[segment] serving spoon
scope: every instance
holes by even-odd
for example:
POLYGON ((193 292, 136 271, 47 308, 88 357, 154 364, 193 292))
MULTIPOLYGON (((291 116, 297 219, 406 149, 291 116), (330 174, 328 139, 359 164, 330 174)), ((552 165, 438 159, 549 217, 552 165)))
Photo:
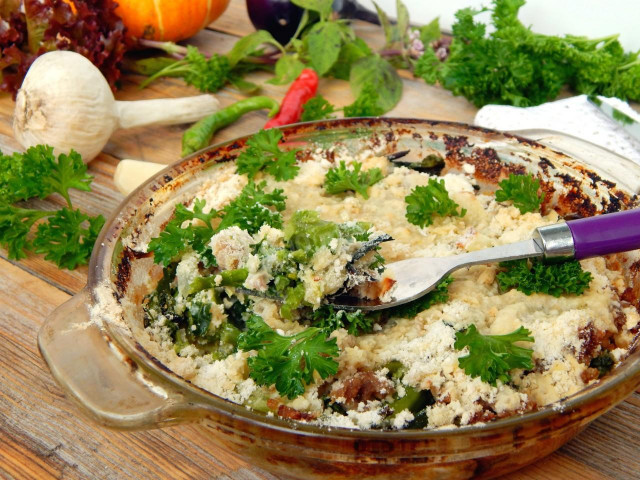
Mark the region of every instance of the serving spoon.
POLYGON ((568 259, 581 259, 632 250, 640 248, 640 209, 635 209, 559 223, 536 228, 531 239, 514 243, 446 257, 422 257, 403 260, 386 265, 386 269, 391 271, 396 282, 394 286, 393 297, 390 301, 371 300, 343 294, 328 298, 328 304, 333 305, 336 309, 372 311, 385 309, 408 303, 421 297, 431 291, 450 273, 464 267, 526 258, 541 257, 548 261, 568 259))

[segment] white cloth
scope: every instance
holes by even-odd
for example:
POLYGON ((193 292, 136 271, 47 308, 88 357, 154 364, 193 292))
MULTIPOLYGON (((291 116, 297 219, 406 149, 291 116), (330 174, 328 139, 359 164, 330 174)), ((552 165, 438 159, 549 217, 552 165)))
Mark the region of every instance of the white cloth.
MULTIPOLYGON (((552 130, 578 137, 617 153, 635 162, 640 164, 640 141, 633 138, 618 124, 609 118, 596 107, 589 102, 585 94, 532 107, 524 108, 496 105, 488 105, 480 109, 476 115, 474 123, 479 126, 500 130, 541 129, 552 130)), ((631 108, 627 103, 615 98, 598 97, 602 100, 640 122, 640 115, 631 108)))

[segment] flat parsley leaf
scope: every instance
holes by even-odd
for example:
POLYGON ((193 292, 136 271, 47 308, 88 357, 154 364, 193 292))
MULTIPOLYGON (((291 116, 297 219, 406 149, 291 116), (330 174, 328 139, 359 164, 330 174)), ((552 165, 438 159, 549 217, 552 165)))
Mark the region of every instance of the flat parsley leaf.
POLYGON ((341 161, 339 166, 332 168, 326 173, 324 185, 325 191, 330 194, 336 194, 348 191, 354 191, 359 193, 363 198, 368 199, 368 195, 367 191, 368 187, 383 179, 382 171, 378 168, 374 168, 361 172, 362 166, 361 162, 352 162, 352 169, 348 169, 344 161, 341 161))
POLYGON ((558 297, 565 293, 580 295, 588 288, 592 277, 591 273, 583 270, 580 264, 576 259, 561 263, 547 264, 537 259, 530 260, 523 259, 499 263, 504 270, 497 274, 498 284, 503 291, 514 288, 528 295, 535 293, 543 293, 558 297))
POLYGON ((466 209, 462 209, 458 212, 459 205, 450 198, 444 184, 444 180, 437 180, 430 178, 427 186, 419 186, 413 189, 410 195, 405 197, 405 201, 407 205, 406 214, 406 218, 411 223, 423 227, 432 225, 434 215, 443 216, 447 215, 461 217, 466 214, 466 209))
POLYGON ((267 129, 259 132, 247 140, 247 149, 238 156, 237 163, 237 171, 241 174, 246 173, 251 180, 259 171, 264 170, 275 177, 279 181, 293 179, 297 174, 300 168, 295 165, 297 150, 282 151, 278 146, 279 141, 281 140, 283 135, 281 131, 277 129, 267 129))
POLYGON ((333 114, 337 109, 321 95, 316 95, 307 101, 303 106, 303 112, 301 117, 301 121, 310 121, 326 119, 335 118, 333 114))
POLYGON ((495 192, 496 200, 500 202, 511 200, 519 210, 521 214, 538 211, 545 197, 544 191, 539 196, 540 181, 532 175, 518 175, 510 174, 508 178, 500 181, 498 185, 501 188, 495 192))
POLYGON ((510 381, 509 371, 516 368, 529 369, 533 368, 532 356, 533 350, 516 346, 515 341, 534 342, 531 332, 522 326, 516 330, 506 335, 481 335, 476 328, 472 323, 466 330, 456 333, 455 349, 460 350, 469 347, 469 355, 458 358, 459 366, 465 370, 466 374, 472 377, 479 377, 483 381, 495 386, 498 379, 505 383, 510 381))
POLYGON ((247 330, 239 335, 238 346, 243 351, 257 350, 257 355, 248 359, 249 375, 257 384, 266 386, 275 385, 278 392, 282 395, 292 399, 304 393, 306 384, 314 383, 314 372, 318 373, 321 378, 326 378, 337 373, 338 362, 333 359, 338 356, 339 352, 336 339, 327 339, 324 331, 318 328, 310 327, 301 332, 291 336, 284 336, 277 333, 266 324, 262 318, 252 314, 246 322, 247 330))
POLYGON ((71 206, 71 201, 68 194, 68 190, 72 188, 77 190, 86 191, 90 191, 90 185, 93 178, 87 174, 87 167, 78 153, 72 150, 68 155, 62 154, 58 157, 58 161, 52 164, 52 169, 49 176, 44 179, 44 182, 50 186, 52 192, 57 192, 66 199, 68 206, 71 206))

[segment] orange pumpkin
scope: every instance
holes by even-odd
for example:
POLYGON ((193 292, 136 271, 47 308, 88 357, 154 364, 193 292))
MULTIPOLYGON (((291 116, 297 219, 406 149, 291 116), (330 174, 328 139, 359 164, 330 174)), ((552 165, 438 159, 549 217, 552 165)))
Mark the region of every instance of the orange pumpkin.
POLYGON ((117 0, 118 6, 116 12, 122 19, 128 30, 128 35, 133 37, 165 41, 176 41, 187 38, 195 34, 221 15, 227 7, 229 0, 117 0))

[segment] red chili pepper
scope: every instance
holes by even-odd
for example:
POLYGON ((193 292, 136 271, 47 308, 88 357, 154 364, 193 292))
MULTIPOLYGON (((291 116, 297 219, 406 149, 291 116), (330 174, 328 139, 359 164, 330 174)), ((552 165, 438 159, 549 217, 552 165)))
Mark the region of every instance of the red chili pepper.
POLYGON ((297 79, 293 81, 282 101, 278 114, 267 122, 264 127, 266 129, 298 122, 300 120, 303 110, 303 105, 310 99, 315 96, 318 86, 319 79, 317 73, 311 69, 303 69, 297 79))

